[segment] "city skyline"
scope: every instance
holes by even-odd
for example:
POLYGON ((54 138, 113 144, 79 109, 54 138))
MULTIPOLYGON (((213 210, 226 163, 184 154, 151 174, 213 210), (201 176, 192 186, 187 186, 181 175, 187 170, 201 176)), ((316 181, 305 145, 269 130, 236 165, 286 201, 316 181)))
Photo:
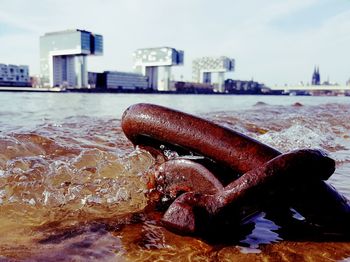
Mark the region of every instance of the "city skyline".
POLYGON ((163 46, 171 46, 185 51, 185 65, 172 70, 176 79, 192 80, 192 59, 205 56, 227 56, 235 58, 236 62, 235 72, 227 76, 236 79, 248 80, 252 78, 267 85, 298 84, 301 80, 305 83, 310 82, 315 63, 319 66, 322 77, 343 85, 350 77, 350 53, 348 49, 350 42, 350 1, 346 0, 292 0, 282 1, 272 0, 261 2, 257 0, 239 1, 178 0, 175 5, 166 0, 154 0, 146 1, 136 0, 120 1, 104 0, 50 1, 38 0, 34 3, 22 0, 1 0, 0 23, 0 63, 30 65, 30 74, 39 74, 39 37, 48 32, 77 28, 97 32, 104 35, 105 51, 103 57, 89 58, 89 71, 101 71, 109 70, 132 71, 133 65, 132 53, 139 48, 163 46))

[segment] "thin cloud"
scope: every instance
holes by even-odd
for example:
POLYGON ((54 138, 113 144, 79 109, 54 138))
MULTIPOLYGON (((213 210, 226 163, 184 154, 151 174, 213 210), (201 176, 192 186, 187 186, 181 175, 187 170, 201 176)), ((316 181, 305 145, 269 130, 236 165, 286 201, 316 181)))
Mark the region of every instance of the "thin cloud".
POLYGON ((38 26, 24 19, 23 20, 23 16, 14 14, 10 14, 0 10, 0 23, 2 24, 6 24, 12 26, 12 27, 21 29, 25 31, 32 32, 39 32, 40 30, 40 26, 38 26))

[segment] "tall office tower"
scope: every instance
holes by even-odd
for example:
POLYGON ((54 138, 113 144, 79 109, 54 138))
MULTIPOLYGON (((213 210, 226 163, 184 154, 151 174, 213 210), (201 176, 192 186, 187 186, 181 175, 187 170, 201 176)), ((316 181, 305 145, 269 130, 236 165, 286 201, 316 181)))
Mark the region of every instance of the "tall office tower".
POLYGON ((158 48, 150 48, 140 49, 136 50, 133 54, 134 60, 134 67, 135 71, 144 75, 148 77, 149 84, 149 88, 156 90, 163 91, 170 91, 170 85, 171 67, 175 65, 183 65, 184 59, 184 52, 173 48, 167 47, 160 47, 158 48))
POLYGON ((51 87, 58 86, 73 87, 80 88, 88 86, 87 57, 89 55, 103 55, 103 39, 102 35, 94 34, 87 31, 76 29, 47 33, 40 37, 40 68, 42 81, 43 85, 51 87))
POLYGON ((192 71, 193 77, 193 81, 199 83, 205 83, 210 84, 212 77, 212 73, 218 73, 218 92, 224 92, 224 87, 225 75, 224 77, 225 72, 234 71, 235 65, 235 60, 224 56, 219 57, 204 57, 193 60, 192 71))

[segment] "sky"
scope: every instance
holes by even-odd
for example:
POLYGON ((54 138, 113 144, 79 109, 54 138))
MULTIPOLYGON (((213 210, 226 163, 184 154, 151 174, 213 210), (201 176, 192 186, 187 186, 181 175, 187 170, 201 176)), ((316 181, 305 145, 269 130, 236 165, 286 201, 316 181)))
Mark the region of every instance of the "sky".
POLYGON ((172 68, 172 74, 175 79, 192 80, 192 59, 205 56, 227 56, 235 59, 236 67, 234 72, 227 74, 229 78, 244 80, 254 80, 269 86, 289 84, 309 83, 315 66, 319 67, 322 80, 343 84, 350 79, 350 0, 194 0, 31 0, 0 0, 0 63, 30 65, 30 75, 39 74, 39 37, 47 32, 78 28, 102 34, 104 38, 104 55, 88 57, 88 70, 98 72, 108 70, 133 71, 132 53, 139 48, 168 46, 185 51, 185 65, 172 68))

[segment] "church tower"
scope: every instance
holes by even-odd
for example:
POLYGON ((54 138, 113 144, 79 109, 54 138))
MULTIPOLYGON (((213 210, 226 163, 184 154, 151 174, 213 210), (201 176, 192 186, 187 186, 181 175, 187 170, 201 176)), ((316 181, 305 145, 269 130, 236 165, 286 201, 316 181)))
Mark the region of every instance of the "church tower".
POLYGON ((315 65, 314 71, 312 77, 312 85, 320 85, 320 81, 321 83, 320 78, 319 67, 316 67, 315 65))

